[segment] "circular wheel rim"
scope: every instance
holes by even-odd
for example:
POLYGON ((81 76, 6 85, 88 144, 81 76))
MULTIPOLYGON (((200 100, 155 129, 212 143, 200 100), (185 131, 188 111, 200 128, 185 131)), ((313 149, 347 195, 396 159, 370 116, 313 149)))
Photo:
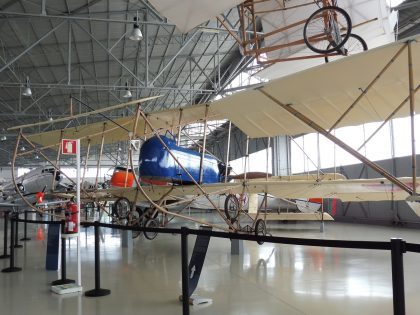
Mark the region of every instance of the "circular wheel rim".
MULTIPOLYGON (((355 34, 350 34, 350 35, 342 49, 344 49, 346 54, 344 56, 342 53, 340 49, 339 49, 334 52, 337 53, 337 57, 342 56, 340 57, 352 55, 364 51, 368 50, 368 47, 366 43, 363 39, 363 38, 355 34)), ((330 56, 326 55, 325 57, 325 61, 327 64, 330 60, 330 59, 336 57, 334 56, 330 56)), ((328 48, 332 47, 332 45, 330 46, 329 44, 328 48)))
MULTIPOLYGON (((137 208, 135 211, 131 212, 131 220, 130 225, 133 227, 141 227, 141 223, 140 218, 141 214, 137 208)), ((132 237, 133 239, 138 237, 141 233, 141 231, 137 230, 132 230, 132 237)))
POLYGON ((123 219, 127 218, 129 211, 130 213, 131 207, 129 200, 126 198, 120 198, 114 203, 116 203, 115 208, 116 206, 116 214, 119 219, 123 219))
MULTIPOLYGON (((255 235, 258 236, 266 236, 266 227, 265 223, 263 219, 258 219, 255 226, 255 235)), ((258 244, 261 245, 265 242, 262 241, 257 241, 258 244)))
MULTIPOLYGON (((145 227, 154 228, 158 228, 158 223, 156 219, 150 219, 146 221, 145 226, 145 227)), ((157 237, 158 232, 153 232, 145 231, 143 232, 146 239, 152 240, 157 237)))
POLYGON ((237 197, 233 194, 229 194, 226 198, 224 208, 226 217, 233 223, 236 221, 239 214, 239 201, 237 197))
POLYGON ((350 17, 346 11, 341 8, 334 6, 326 6, 315 11, 307 20, 305 24, 303 34, 304 40, 308 48, 317 53, 326 54, 334 52, 341 48, 345 43, 350 35, 352 26, 350 17), (328 45, 332 44, 335 36, 337 41, 342 41, 333 45, 328 50, 328 45), (326 27, 324 15, 328 16, 330 26, 326 27), (330 18, 332 16, 340 17, 338 23, 335 18, 330 18), (340 34, 342 29, 345 29, 346 34, 340 34), (324 37, 325 39, 318 40, 324 37))

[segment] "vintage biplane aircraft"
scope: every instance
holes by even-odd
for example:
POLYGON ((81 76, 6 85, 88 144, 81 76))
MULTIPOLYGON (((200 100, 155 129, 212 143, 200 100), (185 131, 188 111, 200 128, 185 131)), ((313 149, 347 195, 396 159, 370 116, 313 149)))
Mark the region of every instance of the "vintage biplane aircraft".
MULTIPOLYGON (((142 104, 156 97, 126 103, 92 112, 96 113, 137 104, 135 115, 114 120, 30 135, 24 133, 25 128, 51 123, 50 121, 10 128, 18 131, 14 160, 22 154, 17 152, 21 141, 32 147, 31 151, 47 158, 43 152, 51 148, 59 149, 61 139, 80 139, 88 161, 90 146, 99 145, 101 153, 105 144, 120 141, 141 140, 142 144, 138 169, 133 162, 132 146, 128 146, 127 164, 118 177, 125 179, 115 187, 82 192, 82 199, 96 201, 115 201, 117 212, 120 217, 127 218, 130 224, 139 224, 151 227, 164 227, 172 216, 229 231, 266 234, 265 220, 269 217, 262 211, 268 195, 284 198, 337 198, 343 201, 407 200, 419 201, 419 181, 415 160, 415 132, 414 117, 419 98, 418 93, 420 78, 420 36, 409 39, 381 47, 265 83, 260 86, 232 95, 211 103, 184 107, 177 109, 146 113, 142 109, 142 104), (377 172, 382 178, 364 179, 345 179, 341 174, 322 174, 313 178, 306 175, 277 176, 257 178, 245 173, 241 179, 230 180, 229 161, 219 162, 206 151, 206 133, 204 133, 200 154, 179 146, 182 126, 200 121, 206 126, 209 120, 228 119, 251 138, 301 134, 315 131, 321 134, 377 172), (332 131, 337 128, 376 121, 388 122, 393 117, 411 116, 411 136, 413 147, 412 177, 397 178, 336 137, 332 131), (178 209, 201 197, 207 199, 226 224, 212 224, 181 213, 178 209), (252 215, 243 211, 241 196, 263 194, 265 199, 258 207, 258 212, 252 215), (211 195, 227 195, 225 209, 220 209, 211 199, 211 195), (150 206, 144 211, 139 212, 135 205, 146 201, 150 206), (177 136, 168 136, 168 131, 177 132, 177 136)), ((325 212, 300 213, 318 221, 329 216, 325 212)), ((84 113, 55 120, 64 121, 88 115, 84 113)), ((58 163, 49 161, 56 168, 58 163)), ((277 218, 283 221, 281 212, 277 218)), ((146 237, 154 238, 155 234, 146 237)))

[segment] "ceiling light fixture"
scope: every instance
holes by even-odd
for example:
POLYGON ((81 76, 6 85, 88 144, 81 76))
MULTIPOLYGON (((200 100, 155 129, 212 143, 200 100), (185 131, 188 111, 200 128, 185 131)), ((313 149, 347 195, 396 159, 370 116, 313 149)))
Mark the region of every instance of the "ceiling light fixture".
POLYGON ((141 30, 140 30, 138 22, 137 23, 138 18, 136 17, 134 17, 134 24, 133 29, 130 35, 129 34, 129 39, 135 41, 139 41, 143 39, 143 36, 141 30))
POLYGON ((125 91, 123 95, 121 96, 124 98, 131 98, 132 96, 132 94, 130 90, 129 91, 129 86, 128 82, 126 82, 125 87, 125 91))
POLYGON ((0 137, 0 141, 4 141, 8 139, 7 138, 5 135, 3 135, 0 137))
POLYGON ((26 80, 26 84, 24 90, 23 89, 22 95, 28 97, 32 96, 32 92, 30 86, 29 78, 27 75, 26 80))
POLYGON ((49 121, 53 121, 53 116, 52 118, 53 114, 52 116, 52 110, 50 109, 48 109, 48 119, 49 121))

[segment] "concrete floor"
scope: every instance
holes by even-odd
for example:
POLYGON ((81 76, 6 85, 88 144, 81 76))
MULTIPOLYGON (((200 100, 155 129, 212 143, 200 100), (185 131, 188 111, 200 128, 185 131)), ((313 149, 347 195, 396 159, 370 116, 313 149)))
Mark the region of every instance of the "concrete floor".
MULTIPOLYGON (((391 275, 391 260, 389 252, 377 251, 267 244, 260 246, 252 242, 244 242, 244 255, 230 255, 230 240, 212 238, 196 294, 214 300, 209 304, 190 307, 191 314, 250 314, 379 314, 393 314, 391 275)), ((58 279, 58 271, 45 271, 46 241, 35 241, 35 232, 38 226, 30 226, 29 231, 32 240, 24 243, 24 247, 17 250, 16 266, 24 268, 21 272, 0 274, 0 313, 11 315, 31 314, 36 315, 60 314, 64 315, 99 314, 103 315, 130 314, 150 314, 157 315, 182 314, 182 305, 178 300, 181 290, 180 235, 160 234, 153 242, 142 237, 134 240, 132 249, 122 248, 120 234, 117 230, 103 229, 103 241, 101 249, 101 287, 112 290, 110 295, 97 298, 88 298, 81 294, 58 295, 51 292, 49 282, 58 279)), ((392 237, 401 237, 408 242, 420 243, 420 231, 374 226, 345 224, 332 222, 325 226, 325 232, 319 233, 319 223, 279 224, 270 224, 270 232, 277 236, 312 238, 388 241, 392 237)), ((417 273, 420 255, 408 252, 404 257, 406 301, 406 314, 417 314, 420 306, 420 277, 417 273)), ((94 245, 93 228, 82 229, 81 238, 82 282, 84 292, 94 288, 94 245)), ((76 279, 76 242, 72 239, 69 243, 67 271, 68 278, 76 279)), ((1 259, 0 264, 1 269, 9 266, 9 260, 1 259)), ((194 245, 194 236, 189 237, 190 254, 194 245)), ((0 254, 3 250, 3 230, 0 234, 0 254)), ((201 213, 200 217, 209 216, 201 213)))

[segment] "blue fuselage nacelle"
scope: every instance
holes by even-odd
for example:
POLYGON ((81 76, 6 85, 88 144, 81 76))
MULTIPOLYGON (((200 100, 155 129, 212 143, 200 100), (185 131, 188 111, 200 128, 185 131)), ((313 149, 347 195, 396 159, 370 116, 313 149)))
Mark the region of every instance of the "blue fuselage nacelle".
MULTIPOLYGON (((190 176, 184 171, 158 139, 156 135, 146 141, 141 147, 139 161, 139 174, 141 179, 148 179, 181 184, 189 184, 193 183, 190 176)), ((196 182, 199 182, 201 154, 195 151, 177 146, 175 141, 165 136, 159 136, 168 147, 179 162, 188 172, 192 176, 196 182)), ((217 159, 205 153, 203 164, 203 174, 202 183, 216 183, 222 181, 217 159)))

